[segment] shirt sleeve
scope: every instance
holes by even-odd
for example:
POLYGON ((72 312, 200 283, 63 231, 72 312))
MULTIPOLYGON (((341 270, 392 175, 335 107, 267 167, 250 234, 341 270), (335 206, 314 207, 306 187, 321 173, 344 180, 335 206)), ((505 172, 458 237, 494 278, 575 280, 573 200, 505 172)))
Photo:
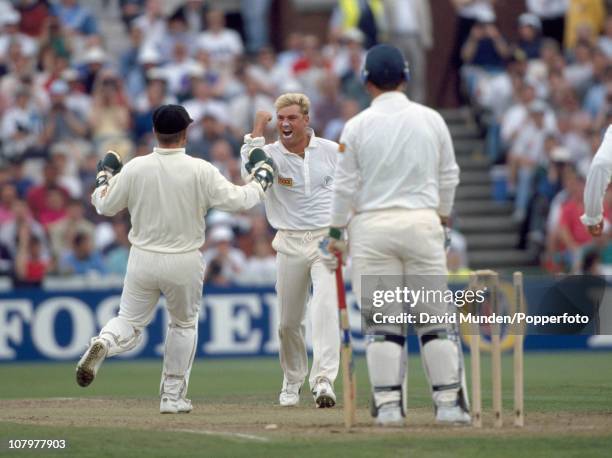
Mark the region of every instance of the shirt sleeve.
POLYGON ((597 152, 594 158, 590 168, 586 183, 584 195, 584 215, 581 216, 581 223, 589 226, 598 224, 603 219, 603 204, 604 196, 612 175, 612 125, 607 130, 604 139, 597 152))
POLYGON ((455 192, 460 180, 459 178, 460 170, 456 161, 454 149, 449 129, 443 119, 440 116, 440 158, 438 175, 439 193, 439 204, 438 213, 442 216, 449 216, 452 211, 455 196, 455 192))
POLYGON ((338 148, 339 156, 336 167, 334 183, 334 192, 332 200, 332 208, 331 227, 343 227, 347 226, 352 200, 359 186, 361 178, 356 153, 356 147, 355 143, 346 127, 345 128, 340 138, 340 143, 338 148))
POLYGON ((129 183, 129 178, 124 167, 123 171, 111 177, 107 184, 97 187, 92 194, 91 201, 95 207, 98 214, 106 216, 113 216, 123 209, 127 207, 129 183))
POLYGON ((243 180, 248 181, 249 175, 246 170, 245 166, 248 161, 248 153, 251 149, 256 147, 263 148, 265 145, 265 137, 257 137, 253 138, 249 133, 244 136, 243 144, 240 151, 241 159, 241 176, 243 180))
POLYGON ((202 182, 201 188, 205 194, 203 201, 208 203, 207 207, 232 212, 250 209, 261 201, 265 194, 260 184, 254 181, 242 186, 235 185, 229 181, 221 174, 219 170, 210 164, 206 164, 201 176, 202 182))

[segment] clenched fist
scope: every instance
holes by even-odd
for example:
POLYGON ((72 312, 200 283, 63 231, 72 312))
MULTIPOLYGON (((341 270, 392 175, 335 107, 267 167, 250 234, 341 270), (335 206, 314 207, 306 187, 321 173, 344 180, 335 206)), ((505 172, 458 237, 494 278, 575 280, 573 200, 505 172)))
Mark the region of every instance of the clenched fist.
POLYGON ((251 133, 252 137, 259 137, 263 136, 265 129, 267 125, 272 119, 272 114, 265 110, 258 110, 255 115, 252 134, 251 133))

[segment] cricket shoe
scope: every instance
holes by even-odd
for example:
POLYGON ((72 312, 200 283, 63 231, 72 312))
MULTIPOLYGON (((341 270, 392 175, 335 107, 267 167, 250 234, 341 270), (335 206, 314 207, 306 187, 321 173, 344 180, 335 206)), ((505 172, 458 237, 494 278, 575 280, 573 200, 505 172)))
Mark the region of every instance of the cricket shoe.
POLYGON ((78 385, 85 387, 92 383, 98 371, 108 352, 108 345, 104 339, 94 339, 91 344, 78 363, 76 371, 76 380, 78 385))
POLYGON ((333 388, 329 380, 325 376, 317 378, 312 392, 316 406, 319 408, 329 408, 333 407, 336 403, 336 396, 333 390, 333 388))
POLYGON ((436 422, 443 424, 471 424, 471 417, 460 405, 456 404, 454 405, 441 405, 437 407, 436 414, 436 422))
POLYGON ((391 427, 404 426, 404 419, 399 402, 388 402, 378 407, 377 414, 375 420, 375 424, 379 426, 387 427, 391 427))
POLYGON ((173 397, 167 394, 163 394, 161 398, 160 405, 160 413, 163 414, 190 413, 192 409, 192 404, 190 400, 185 398, 179 397, 173 397))
POLYGON ((284 379, 282 389, 279 396, 279 404, 284 407, 288 407, 293 406, 299 404, 301 387, 301 383, 289 383, 284 379))

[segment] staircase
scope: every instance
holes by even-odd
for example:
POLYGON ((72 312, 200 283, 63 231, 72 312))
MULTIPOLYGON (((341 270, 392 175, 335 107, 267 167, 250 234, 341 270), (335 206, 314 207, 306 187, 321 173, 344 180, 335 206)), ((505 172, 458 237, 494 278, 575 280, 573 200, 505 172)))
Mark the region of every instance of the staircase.
POLYGON ((516 249, 519 238, 519 226, 511 218, 513 207, 512 202, 498 202, 492 199, 492 186, 488 159, 484 155, 484 141, 478 128, 467 111, 460 109, 440 110, 448 125, 453 139, 457 161, 461 169, 461 181, 456 193, 454 210, 456 215, 454 226, 467 238, 469 267, 473 269, 518 270, 532 270, 537 263, 535 253, 516 249))

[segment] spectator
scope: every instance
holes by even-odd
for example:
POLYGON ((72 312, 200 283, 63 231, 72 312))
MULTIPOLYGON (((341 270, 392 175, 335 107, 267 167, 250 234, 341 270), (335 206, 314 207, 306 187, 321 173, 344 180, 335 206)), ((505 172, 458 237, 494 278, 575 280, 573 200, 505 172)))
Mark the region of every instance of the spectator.
POLYGON ((112 243, 105 247, 103 251, 106 269, 108 273, 124 276, 126 272, 129 253, 131 245, 128 238, 129 225, 123 217, 114 217, 112 224, 115 239, 112 243))
POLYGON ((133 20, 142 14, 145 4, 145 0, 119 0, 119 6, 122 20, 128 30, 131 28, 133 20))
POLYGON ((328 72, 318 81, 318 91, 320 95, 318 102, 313 105, 312 116, 312 125, 314 130, 317 134, 321 134, 325 129, 331 120, 339 117, 341 113, 340 103, 341 99, 340 86, 340 81, 332 72, 328 72))
POLYGON ((15 219, 14 207, 18 200, 18 196, 16 187, 10 183, 5 183, 0 185, 0 225, 4 224, 15 219))
POLYGON ((174 14, 183 18, 187 25, 189 32, 194 35, 198 35, 204 28, 205 24, 205 17, 208 7, 204 0, 186 0, 184 4, 179 7, 174 14))
POLYGON ((194 135, 189 141, 187 149, 194 156, 209 160, 212 146, 217 140, 226 140, 231 146, 235 156, 239 153, 240 144, 234 136, 230 132, 226 123, 226 116, 224 112, 216 107, 212 105, 207 108, 202 117, 200 122, 199 129, 195 129, 194 135))
POLYGON ((243 54, 244 49, 242 40, 237 32, 226 27, 224 11, 212 9, 206 13, 206 30, 200 34, 197 40, 198 47, 206 51, 210 57, 210 61, 213 68, 222 72, 231 72, 234 68, 236 59, 243 54))
POLYGON ((563 44, 564 33, 565 29, 565 15, 568 8, 569 0, 526 0, 527 11, 539 17, 542 24, 542 32, 543 36, 553 38, 559 45, 563 44))
POLYGON ((462 103, 464 99, 461 89, 461 84, 460 69, 464 61, 462 56, 464 46, 470 35, 473 25, 477 22, 477 18, 488 17, 495 17, 492 0, 451 0, 456 11, 457 17, 455 29, 455 37, 449 65, 451 71, 455 76, 455 91, 457 99, 462 103))
POLYGON ((47 0, 20 0, 15 7, 21 16, 20 25, 20 31, 33 38, 40 38, 43 33, 44 27, 50 15, 50 7, 47 0))
POLYGON ((229 117, 232 129, 236 132, 236 137, 241 137, 244 132, 248 132, 252 131, 253 114, 259 110, 274 111, 274 100, 268 95, 264 91, 258 80, 246 72, 243 78, 245 90, 242 94, 235 96, 229 104, 229 117))
POLYGON ((65 215, 65 210, 69 197, 68 191, 59 184, 59 171, 56 165, 49 161, 44 165, 44 180, 42 184, 31 188, 27 195, 27 203, 37 221, 47 224, 59 219, 65 215))
POLYGON ((608 59, 612 59, 612 16, 607 16, 604 27, 604 35, 599 38, 598 42, 598 46, 604 53, 608 59))
POLYGON ((61 256, 59 267, 60 273, 65 274, 85 275, 94 274, 103 274, 108 273, 104 264, 102 256, 98 251, 94 250, 91 236, 85 232, 77 232, 72 240, 71 251, 65 251, 61 256))
POLYGON ((470 34, 461 51, 462 60, 463 62, 462 73, 467 90, 468 95, 473 96, 480 79, 486 78, 499 73, 504 69, 505 60, 510 56, 510 51, 508 46, 495 24, 495 15, 483 12, 477 16, 476 22, 471 29, 470 34))
POLYGON ((9 174, 10 178, 9 182, 15 186, 18 194, 19 199, 25 199, 30 188, 34 185, 34 181, 28 176, 24 174, 24 164, 25 160, 22 158, 15 158, 9 161, 8 166, 9 174))
POLYGON ((340 117, 335 118, 329 121, 323 133, 323 137, 329 140, 335 141, 339 141, 340 135, 347 121, 359 113, 360 109, 359 103, 355 100, 349 99, 344 99, 341 103, 341 113, 340 117))
POLYGON ((41 241, 37 236, 30 233, 27 226, 21 226, 19 233, 17 244, 17 251, 15 259, 15 286, 40 286, 45 275, 50 269, 51 265, 48 259, 44 258, 41 241))
POLYGON ((368 49, 378 43, 379 37, 379 33, 386 29, 384 7, 382 2, 366 0, 350 0, 339 2, 333 11, 331 19, 332 28, 338 30, 345 30, 351 28, 357 28, 365 35, 365 48, 368 49))
POLYGON ((564 42, 566 49, 573 49, 581 38, 587 41, 594 41, 596 35, 598 35, 603 28, 606 10, 605 11, 604 0, 569 0, 569 6, 566 13, 566 25, 564 35, 564 42))
POLYGON ((130 124, 130 115, 127 105, 126 97, 121 88, 121 84, 118 78, 112 74, 108 73, 102 73, 94 89, 93 96, 92 109, 88 120, 92 135, 93 141, 97 144, 100 149, 105 149, 103 145, 106 142, 127 137, 130 124))
POLYGON ((253 254, 247 259, 241 274, 236 278, 237 283, 244 285, 269 285, 274 284, 276 277, 276 259, 269 241, 264 238, 259 238, 254 241, 253 254))
POLYGON ((0 138, 2 141, 2 156, 9 158, 18 159, 25 155, 37 156, 39 135, 42 129, 43 119, 43 114, 36 105, 31 95, 31 89, 26 86, 22 86, 17 89, 14 104, 7 110, 2 118, 0 129, 0 138))
POLYGON ((12 259, 16 258, 18 245, 17 243, 20 232, 26 230, 34 236, 41 242, 41 246, 43 250, 43 257, 48 258, 48 250, 46 246, 46 241, 44 228, 36 221, 32 217, 31 213, 27 205, 22 201, 16 201, 13 205, 14 218, 0 225, 0 243, 9 249, 10 256, 12 259))
POLYGON ((268 47, 264 47, 259 50, 257 58, 256 64, 252 65, 247 68, 247 72, 248 76, 255 79, 262 89, 268 96, 275 97, 279 94, 280 89, 284 83, 292 77, 287 67, 281 65, 276 58, 273 49, 268 47))
POLYGON ((541 32, 542 26, 541 21, 538 16, 529 13, 520 14, 518 21, 518 31, 519 39, 517 45, 517 47, 523 51, 528 59, 537 59, 540 57, 541 45, 541 32))
POLYGON ((402 50, 410 65, 411 81, 407 88, 411 99, 419 103, 424 103, 426 98, 426 83, 427 65, 426 54, 433 46, 432 22, 430 4, 428 0, 392 0, 385 3, 386 20, 390 34, 390 42, 402 50))
POLYGON ((97 23, 95 18, 87 8, 79 4, 79 0, 60 0, 57 2, 52 4, 52 10, 54 15, 58 17, 63 27, 74 34, 91 35, 98 33, 97 23))
POLYGON ((146 0, 145 11, 133 20, 132 25, 138 28, 142 31, 144 37, 143 44, 147 46, 151 46, 157 49, 163 45, 167 30, 167 24, 162 9, 162 4, 160 0, 146 0))
POLYGON ((235 282, 245 265, 245 255, 238 249, 231 246, 234 239, 234 235, 232 230, 226 226, 216 226, 210 230, 207 240, 207 244, 210 248, 204 251, 203 256, 208 269, 206 276, 207 280, 211 280, 216 284, 227 284, 235 282))
POLYGON ((510 172, 510 186, 512 190, 516 190, 515 209, 513 217, 517 222, 522 222, 526 216, 527 206, 531 195, 535 170, 538 165, 545 160, 544 151, 544 145, 547 132, 545 125, 545 118, 548 108, 544 102, 536 100, 529 107, 529 121, 521 130, 510 152, 509 160, 510 172))
POLYGON ((83 138, 88 132, 88 125, 79 115, 68 107, 66 101, 66 97, 69 91, 68 84, 62 80, 58 80, 53 82, 50 88, 50 96, 51 106, 46 118, 41 135, 41 142, 45 145, 56 143, 73 141, 77 137, 83 138))
POLYGON ((86 234, 92 239, 95 233, 95 225, 85 218, 85 210, 82 201, 75 199, 71 199, 67 206, 65 218, 49 225, 48 230, 52 254, 56 259, 60 259, 63 253, 69 250, 73 243, 76 234, 86 234))
POLYGON ((245 27, 247 47, 247 51, 251 54, 259 52, 261 48, 269 45, 269 38, 268 34, 269 26, 269 16, 271 0, 241 0, 240 5, 240 9, 245 27))
POLYGON ((17 43, 24 56, 31 57, 36 54, 38 45, 35 39, 21 32, 19 27, 21 15, 17 10, 8 10, 0 20, 0 25, 2 29, 2 33, 0 33, 0 55, 4 56, 8 54, 8 48, 11 43, 17 43))

